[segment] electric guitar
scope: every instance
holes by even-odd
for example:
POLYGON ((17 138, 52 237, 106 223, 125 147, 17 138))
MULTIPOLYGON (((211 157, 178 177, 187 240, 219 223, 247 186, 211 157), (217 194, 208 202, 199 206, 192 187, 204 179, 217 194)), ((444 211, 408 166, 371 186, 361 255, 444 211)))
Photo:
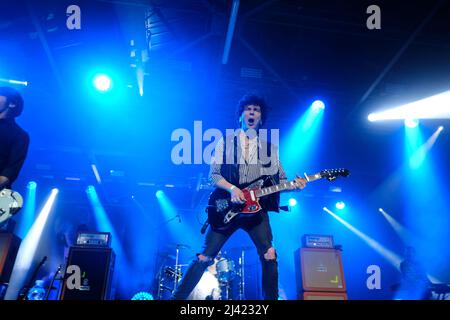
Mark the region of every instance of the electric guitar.
MULTIPOLYGON (((263 197, 279 192, 286 191, 294 189, 294 181, 291 181, 265 187, 255 187, 255 182, 240 186, 245 198, 245 203, 237 204, 231 202, 231 196, 228 191, 218 188, 213 191, 209 197, 208 205, 206 209, 208 216, 208 221, 214 231, 224 231, 231 227, 231 222, 237 220, 242 217, 256 214, 263 209, 259 201, 263 197)), ((311 175, 305 175, 304 177, 307 182, 310 182, 321 179, 325 179, 332 181, 340 177, 347 177, 350 173, 348 169, 331 169, 329 170, 324 170, 318 173, 311 175)), ((258 182, 261 183, 261 178, 258 182)))
POLYGON ((13 191, 9 189, 0 190, 0 224, 7 220, 15 214, 22 208, 23 204, 23 199, 21 195, 17 192, 13 191))

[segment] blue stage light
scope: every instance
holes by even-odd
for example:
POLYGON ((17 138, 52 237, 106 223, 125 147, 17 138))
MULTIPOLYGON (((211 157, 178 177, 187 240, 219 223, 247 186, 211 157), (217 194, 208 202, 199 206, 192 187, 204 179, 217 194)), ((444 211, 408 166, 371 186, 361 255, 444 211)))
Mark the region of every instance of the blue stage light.
POLYGON ((345 207, 345 203, 341 201, 340 201, 335 204, 337 205, 335 205, 338 210, 343 210, 345 207))
POLYGON ((297 200, 294 198, 290 198, 288 202, 290 207, 293 207, 297 205, 297 200))
POLYGON ((29 183, 28 181, 27 188, 31 190, 35 190, 37 186, 37 183, 34 181, 30 181, 29 183))
POLYGON ((95 76, 94 81, 94 85, 96 89, 102 92, 105 92, 111 89, 112 83, 112 82, 111 78, 106 75, 103 74, 95 76))
POLYGON ((312 104, 311 106, 314 111, 318 111, 323 110, 325 109, 325 105, 323 101, 319 100, 315 100, 312 104))
POLYGON ((165 193, 161 190, 157 190, 155 194, 158 199, 159 199, 163 198, 164 194, 165 193))
POLYGON ((154 300, 153 295, 151 293, 145 292, 138 292, 130 299, 133 300, 154 300))
POLYGON ((405 119, 404 124, 405 122, 405 126, 412 129, 412 128, 416 128, 418 126, 419 122, 418 120, 414 119, 405 119))
POLYGON ((89 185, 88 187, 87 185, 86 192, 86 193, 91 194, 96 193, 95 187, 91 185, 89 185))

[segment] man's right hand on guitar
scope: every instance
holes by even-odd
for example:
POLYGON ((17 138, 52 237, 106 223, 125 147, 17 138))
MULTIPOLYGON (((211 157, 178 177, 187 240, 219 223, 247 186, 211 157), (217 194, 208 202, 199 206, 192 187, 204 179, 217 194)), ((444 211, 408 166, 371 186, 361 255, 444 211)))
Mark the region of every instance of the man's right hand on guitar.
POLYGON ((234 185, 231 189, 230 194, 231 192, 231 202, 233 203, 240 204, 245 203, 246 200, 244 194, 241 189, 240 189, 235 186, 234 185))

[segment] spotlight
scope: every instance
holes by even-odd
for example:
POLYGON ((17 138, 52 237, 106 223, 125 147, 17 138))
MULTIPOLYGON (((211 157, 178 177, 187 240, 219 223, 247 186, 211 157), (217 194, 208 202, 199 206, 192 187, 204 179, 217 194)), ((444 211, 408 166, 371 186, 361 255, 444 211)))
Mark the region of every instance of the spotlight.
POLYGON ((288 202, 290 207, 293 207, 297 205, 297 202, 295 198, 290 198, 288 202))
POLYGON ((341 217, 336 214, 328 209, 329 208, 324 207, 323 210, 329 214, 343 225, 366 243, 373 249, 380 254, 386 259, 394 266, 398 269, 402 260, 400 256, 399 256, 382 245, 374 239, 370 237, 366 234, 359 230, 341 217))
POLYGON ((444 127, 443 126, 439 126, 438 129, 439 133, 440 132, 444 130, 444 127))
POLYGON ((396 107, 387 109, 383 111, 377 112, 369 118, 369 121, 391 120, 396 119, 404 120, 405 118, 424 119, 450 119, 450 108, 448 108, 450 101, 450 90, 445 92, 419 100, 396 107))
POLYGON ((4 82, 6 83, 19 85, 28 86, 28 82, 26 81, 22 81, 18 80, 8 79, 0 78, 0 82, 4 82))
POLYGON ((153 295, 151 293, 145 292, 139 292, 135 294, 134 294, 131 300, 154 300, 153 295))
POLYGON ((313 110, 317 112, 321 110, 324 110, 325 108, 325 103, 320 100, 315 100, 312 104, 311 106, 313 110))
POLYGON ((31 190, 35 190, 37 186, 37 183, 33 181, 30 181, 29 183, 28 181, 27 188, 31 190))
POLYGON ((372 113, 368 115, 368 120, 371 122, 375 122, 377 120, 377 116, 373 113, 372 113))
POLYGON ((345 207, 345 203, 341 201, 340 201, 336 203, 335 207, 340 210, 343 210, 345 207))
POLYGON ((112 82, 111 78, 106 75, 102 74, 101 75, 97 75, 94 79, 94 85, 96 89, 102 92, 105 92, 111 89, 112 83, 112 82))
POLYGON ((158 199, 160 199, 164 196, 164 192, 161 190, 157 190, 155 194, 158 199))
POLYGON ((404 124, 405 122, 405 126, 412 129, 413 128, 417 127, 419 123, 419 121, 415 119, 405 119, 404 124))
POLYGON ((86 189, 86 193, 91 194, 95 193, 96 191, 95 192, 95 187, 91 185, 89 185, 86 189))

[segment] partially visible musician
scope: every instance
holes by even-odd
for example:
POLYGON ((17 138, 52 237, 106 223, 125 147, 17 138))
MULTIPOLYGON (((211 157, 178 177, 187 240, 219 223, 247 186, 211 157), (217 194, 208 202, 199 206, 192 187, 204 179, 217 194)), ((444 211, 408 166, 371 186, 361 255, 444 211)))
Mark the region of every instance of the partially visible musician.
POLYGON ((431 298, 431 294, 430 287, 432 283, 428 278, 425 269, 417 258, 415 249, 411 246, 407 246, 405 250, 405 256, 404 260, 400 263, 400 269, 402 276, 400 287, 400 298, 410 300, 427 300, 431 298))
POLYGON ((15 118, 21 115, 24 105, 23 99, 19 92, 12 88, 8 87, 0 87, 0 190, 6 188, 10 189, 13 183, 17 178, 23 165, 27 155, 29 144, 29 135, 15 122, 15 118))
MULTIPOLYGON (((251 182, 268 174, 267 163, 261 159, 261 150, 266 150, 266 156, 272 146, 269 142, 259 139, 258 131, 267 117, 267 106, 265 100, 257 95, 246 95, 238 102, 237 117, 241 129, 239 133, 219 141, 215 150, 215 155, 210 167, 210 180, 218 188, 225 190, 230 194, 232 203, 241 204, 245 202, 245 197, 239 185, 251 182), (229 162, 228 154, 233 154, 234 161, 229 162)), ((272 243, 273 237, 268 215, 268 211, 279 211, 279 195, 277 194, 269 207, 265 207, 258 213, 247 217, 245 222, 224 231, 220 231, 209 228, 206 236, 204 245, 202 250, 190 265, 179 286, 174 293, 172 298, 178 300, 185 300, 201 278, 205 269, 214 262, 214 258, 231 235, 240 228, 247 232, 256 247, 262 266, 262 279, 263 299, 277 300, 279 295, 278 288, 278 273, 277 254, 272 243)), ((277 152, 272 152, 270 156, 270 175, 275 183, 287 182, 287 178, 279 160, 277 152)), ((307 182, 301 178, 295 178, 292 189, 303 189, 307 182)))

